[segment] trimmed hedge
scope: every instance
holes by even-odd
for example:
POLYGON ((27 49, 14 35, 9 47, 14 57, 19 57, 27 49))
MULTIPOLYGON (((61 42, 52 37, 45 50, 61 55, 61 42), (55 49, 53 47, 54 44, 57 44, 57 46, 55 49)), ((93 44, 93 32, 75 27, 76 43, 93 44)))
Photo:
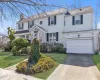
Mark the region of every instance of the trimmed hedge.
POLYGON ((28 40, 23 38, 17 38, 19 39, 15 39, 12 43, 12 47, 17 46, 18 49, 20 49, 24 47, 27 47, 29 44, 28 40))
POLYGON ((11 50, 14 56, 17 56, 23 54, 28 54, 27 51, 27 47, 29 44, 28 40, 27 40, 23 38, 17 38, 19 39, 15 39, 12 43, 13 44, 11 44, 13 48, 11 49, 13 50, 11 50))

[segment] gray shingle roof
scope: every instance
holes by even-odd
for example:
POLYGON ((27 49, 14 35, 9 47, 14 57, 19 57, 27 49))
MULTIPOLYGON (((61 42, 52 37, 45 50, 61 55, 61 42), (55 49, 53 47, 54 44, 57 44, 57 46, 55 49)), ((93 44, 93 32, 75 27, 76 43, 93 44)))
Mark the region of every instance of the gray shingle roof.
POLYGON ((67 9, 65 8, 62 8, 48 12, 43 13, 38 15, 37 14, 29 17, 28 18, 24 18, 22 21, 22 22, 26 22, 30 20, 33 20, 46 17, 49 16, 60 14, 65 12, 66 14, 67 9))
POLYGON ((33 20, 41 18, 44 18, 48 16, 56 15, 64 13, 66 13, 66 15, 74 15, 79 14, 92 13, 93 12, 93 8, 90 6, 86 6, 88 7, 84 7, 80 9, 80 8, 70 10, 66 11, 68 10, 66 8, 62 8, 48 12, 42 13, 38 15, 37 14, 29 17, 27 18, 22 19, 24 20, 18 21, 21 22, 28 22, 29 20, 33 20))
POLYGON ((92 13, 93 12, 93 8, 91 6, 87 6, 89 7, 79 8, 67 11, 66 15, 74 15, 79 14, 92 13))

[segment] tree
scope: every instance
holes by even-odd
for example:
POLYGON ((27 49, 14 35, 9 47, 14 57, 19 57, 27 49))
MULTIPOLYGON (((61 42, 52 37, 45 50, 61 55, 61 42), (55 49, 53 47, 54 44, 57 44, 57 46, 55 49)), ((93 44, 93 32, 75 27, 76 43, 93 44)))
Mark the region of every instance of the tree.
POLYGON ((14 33, 15 35, 15 31, 9 27, 8 30, 8 39, 9 37, 10 41, 13 41, 15 38, 14 33))
POLYGON ((52 4, 50 5, 46 3, 46 0, 0 0, 0 15, 1 19, 7 19, 9 16, 14 17, 12 16, 17 17, 19 17, 19 14, 24 14, 26 17, 28 14, 28 17, 31 13, 32 15, 34 11, 35 12, 39 14, 39 13, 44 12, 44 14, 46 10, 49 9, 56 7, 60 7, 62 6, 57 6, 52 4), (6 13, 8 14, 5 14, 6 13))

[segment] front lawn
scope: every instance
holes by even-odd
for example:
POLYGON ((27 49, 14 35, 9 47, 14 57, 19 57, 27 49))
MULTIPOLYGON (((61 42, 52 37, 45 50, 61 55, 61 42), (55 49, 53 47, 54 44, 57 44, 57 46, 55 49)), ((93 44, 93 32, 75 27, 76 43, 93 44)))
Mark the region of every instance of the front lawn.
POLYGON ((5 68, 13 65, 18 63, 26 58, 26 56, 12 56, 12 53, 10 52, 0 52, 0 68, 5 68))
POLYGON ((46 55, 53 58, 56 62, 56 66, 53 68, 47 71, 33 75, 35 77, 40 78, 46 80, 50 75, 57 67, 58 65, 64 63, 65 58, 66 60, 67 55, 66 54, 58 53, 48 53, 44 54, 46 55))
POLYGON ((94 55, 93 58, 93 60, 95 64, 99 70, 100 72, 100 55, 94 55))

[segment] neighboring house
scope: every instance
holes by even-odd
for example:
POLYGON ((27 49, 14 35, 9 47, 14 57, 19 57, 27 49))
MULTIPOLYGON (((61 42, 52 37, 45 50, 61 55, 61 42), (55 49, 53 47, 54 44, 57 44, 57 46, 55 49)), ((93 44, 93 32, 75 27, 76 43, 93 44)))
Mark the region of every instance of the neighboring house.
POLYGON ((98 30, 94 30, 93 27, 93 10, 91 6, 87 6, 89 7, 85 7, 80 9, 67 10, 66 8, 63 8, 49 12, 43 13, 39 15, 34 15, 30 17, 26 18, 25 19, 23 15, 21 15, 20 19, 21 20, 17 22, 16 31, 16 32, 15 36, 18 38, 20 37, 25 38, 31 40, 33 40, 37 35, 37 37, 41 42, 42 43, 62 43, 66 49, 66 52, 69 53, 79 53, 79 54, 83 53, 88 54, 92 54, 97 50, 99 49, 99 37, 100 31, 98 30))

